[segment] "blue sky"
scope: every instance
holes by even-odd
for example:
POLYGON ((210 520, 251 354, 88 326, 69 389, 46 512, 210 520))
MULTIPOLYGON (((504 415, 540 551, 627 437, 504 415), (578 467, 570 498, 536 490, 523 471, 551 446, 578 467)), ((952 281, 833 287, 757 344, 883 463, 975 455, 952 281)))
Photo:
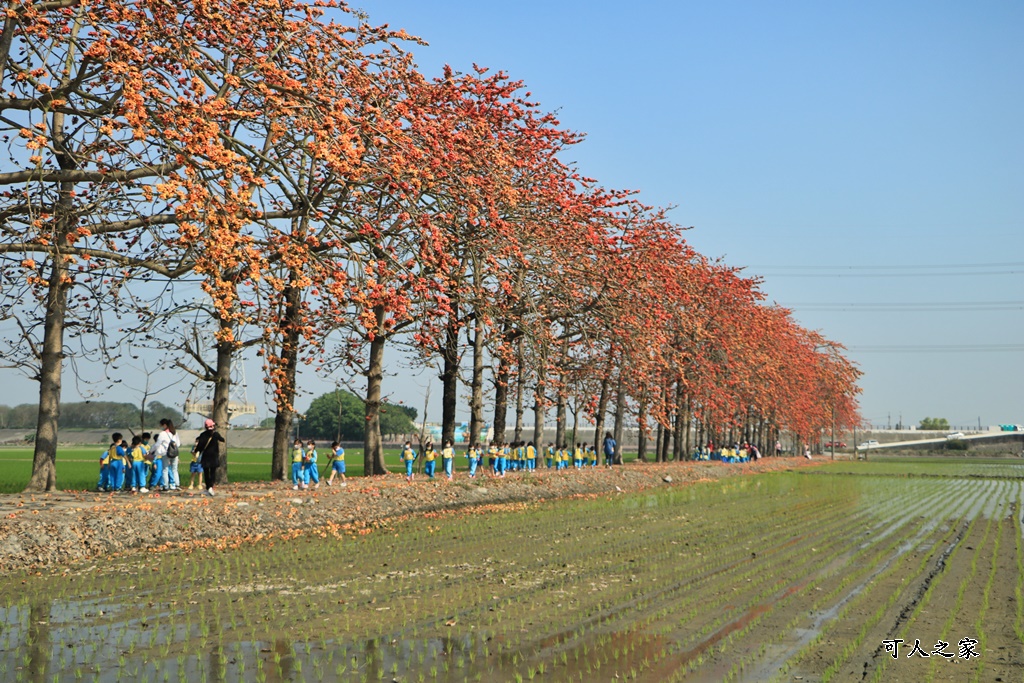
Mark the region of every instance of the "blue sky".
POLYGON ((360 5, 374 21, 403 27, 431 44, 413 51, 425 73, 437 73, 445 62, 464 72, 475 63, 521 78, 544 108, 557 111, 564 126, 587 133, 587 140, 572 152, 582 171, 609 187, 637 189, 647 203, 675 206, 672 216, 698 250, 763 276, 768 299, 793 307, 796 320, 846 345, 863 370, 863 415, 874 424, 942 415, 955 424, 1024 422, 1024 401, 1015 370, 1024 356, 1024 150, 1024 6, 1019 3, 638 2, 629 4, 565 2, 478 3, 471 9, 454 4, 364 0, 360 5), (906 304, 902 310, 836 310, 836 304, 906 304), (947 306, 953 302, 1019 302, 997 310, 947 306), (966 350, 945 353, 921 349, 951 344, 966 350), (1014 352, 978 348, 1017 343, 1014 352))
MULTIPOLYGON (((608 187, 636 189, 645 203, 676 207, 671 214, 697 250, 762 276, 768 298, 793 308, 796 320, 847 346, 863 371, 862 414, 874 425, 939 415, 958 425, 1024 422, 1024 399, 1017 380, 1024 353, 1024 256, 1024 3, 962 3, 672 2, 600 3, 582 2, 452 3, 358 0, 371 21, 404 28, 431 43, 413 50, 424 73, 435 76, 446 63, 464 72, 477 63, 521 79, 544 109, 557 111, 564 126, 588 135, 571 153, 582 172, 608 187), (861 310, 865 304, 902 305, 901 310, 861 310), (958 352, 937 352, 926 347, 958 345, 958 352)), ((428 375, 393 362, 385 388, 396 399, 421 408, 428 375)), ((14 377, 5 404, 34 401, 35 384, 14 377)), ((333 389, 335 382, 304 372, 300 384, 313 395, 333 389)), ((249 363, 249 398, 259 401, 263 394, 255 363, 249 363)), ((429 417, 439 419, 439 387, 436 381, 429 417)), ((71 377, 66 380, 65 401, 77 398, 71 377)), ((180 402, 173 389, 155 398, 166 402, 180 402)))

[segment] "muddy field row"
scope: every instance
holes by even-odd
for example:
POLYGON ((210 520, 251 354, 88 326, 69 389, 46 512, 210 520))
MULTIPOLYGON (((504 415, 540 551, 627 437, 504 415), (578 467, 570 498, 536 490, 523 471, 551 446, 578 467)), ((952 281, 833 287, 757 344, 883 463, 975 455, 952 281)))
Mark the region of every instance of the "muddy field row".
POLYGON ((364 533, 316 533, 227 548, 212 545, 82 565, 60 575, 23 577, 0 588, 0 679, 24 681, 321 681, 497 681, 518 680, 591 681, 828 681, 1022 680, 1022 585, 1021 508, 1024 468, 982 478, 932 465, 888 466, 883 474, 869 465, 847 473, 819 470, 751 476, 634 494, 476 508, 397 521, 364 533))

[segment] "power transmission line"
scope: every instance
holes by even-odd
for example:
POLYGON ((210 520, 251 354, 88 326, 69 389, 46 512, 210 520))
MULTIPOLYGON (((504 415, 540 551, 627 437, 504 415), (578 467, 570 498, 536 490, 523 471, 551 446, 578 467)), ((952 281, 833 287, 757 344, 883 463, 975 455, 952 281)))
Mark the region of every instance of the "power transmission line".
POLYGON ((990 276, 999 275, 1018 275, 1024 273, 1024 262, 995 262, 987 263, 909 264, 861 265, 749 265, 744 267, 764 277, 839 278, 855 278, 938 277, 990 276))
POLYGON ((847 350, 852 352, 869 353, 972 353, 995 352, 1024 352, 1024 344, 993 344, 989 345, 973 344, 963 344, 961 345, 878 345, 848 346, 847 350))
POLYGON ((1024 274, 1024 269, 1020 270, 988 271, 965 272, 951 271, 905 272, 871 272, 859 273, 855 272, 845 273, 827 272, 813 273, 757 272, 752 274, 765 277, 824 278, 911 278, 934 277, 958 277, 981 276, 1014 275, 1024 274))
POLYGON ((1000 262, 998 263, 983 263, 965 264, 961 263, 947 264, 907 264, 885 265, 783 265, 779 264, 773 265, 748 265, 747 268, 797 270, 835 270, 839 269, 854 270, 897 270, 920 269, 946 269, 969 268, 1013 268, 1024 267, 1024 262, 1000 262))
POLYGON ((860 312, 955 312, 1017 310, 1024 309, 1024 301, 975 301, 971 302, 810 302, 778 304, 786 308, 797 309, 804 311, 837 311, 860 312))

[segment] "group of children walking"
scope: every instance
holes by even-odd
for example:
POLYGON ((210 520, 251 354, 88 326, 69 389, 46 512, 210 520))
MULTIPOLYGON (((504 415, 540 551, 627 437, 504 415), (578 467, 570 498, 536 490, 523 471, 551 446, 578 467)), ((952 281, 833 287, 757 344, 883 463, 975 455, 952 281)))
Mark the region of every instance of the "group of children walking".
MULTIPOLYGON (((179 489, 178 468, 178 452, 181 442, 171 421, 161 420, 162 429, 151 448, 152 433, 147 432, 133 436, 129 444, 120 432, 111 434, 111 444, 100 457, 99 491, 125 491, 147 493, 152 490, 171 491, 179 489)), ((472 444, 465 453, 469 466, 469 477, 474 478, 483 470, 485 453, 491 476, 504 477, 507 472, 534 471, 541 456, 547 469, 566 470, 571 464, 576 469, 598 466, 598 455, 589 444, 577 443, 575 447, 550 443, 541 454, 533 443, 520 441, 502 445, 492 442, 487 450, 478 444, 472 444)), ((429 440, 418 453, 409 440, 405 444, 402 454, 407 480, 412 481, 414 462, 422 457, 424 464, 423 471, 430 480, 435 477, 437 461, 441 461, 442 471, 449 480, 453 479, 456 454, 452 441, 447 440, 439 454, 429 440)), ((292 461, 291 480, 294 490, 319 489, 320 474, 315 440, 303 441, 296 439, 291 450, 292 461)), ((340 486, 347 486, 344 448, 334 440, 327 464, 330 475, 326 482, 331 487, 340 476, 340 486)), ((204 447, 200 444, 202 434, 191 449, 190 477, 189 490, 204 488, 204 447)), ((213 430, 213 421, 207 420, 207 431, 213 430)), ((212 496, 212 482, 208 482, 206 491, 212 496)))
MULTIPOLYGON (((100 471, 97 489, 102 492, 118 492, 147 493, 151 490, 171 491, 179 489, 178 461, 180 441, 173 424, 170 420, 161 420, 162 431, 158 433, 155 442, 151 447, 152 434, 148 432, 133 436, 130 442, 126 441, 121 433, 116 432, 111 435, 111 444, 100 456, 100 471)), ((203 486, 203 472, 199 462, 200 452, 194 447, 190 466, 191 480, 189 489, 203 486)))
MULTIPOLYGON (((533 471, 537 468, 538 452, 533 443, 520 441, 502 445, 492 442, 487 450, 474 442, 464 454, 468 461, 470 478, 476 478, 477 472, 483 470, 483 459, 486 452, 488 467, 493 477, 504 477, 507 472, 533 471)), ((597 452, 588 444, 577 443, 575 449, 565 444, 558 446, 550 442, 543 453, 546 469, 567 470, 571 462, 575 469, 598 466, 597 452)), ((423 472, 429 478, 433 480, 438 456, 431 442, 426 442, 420 454, 413 448, 411 441, 406 441, 402 453, 407 481, 413 481, 415 461, 421 457, 424 461, 423 472)), ((451 440, 447 440, 440 454, 444 473, 448 480, 453 480, 455 451, 451 440)))
MULTIPOLYGON (((292 481, 294 490, 307 489, 313 484, 314 489, 318 489, 320 484, 320 475, 315 440, 309 440, 304 450, 302 440, 295 439, 292 450, 292 481)), ((336 476, 340 474, 340 486, 347 486, 345 474, 346 470, 344 448, 335 440, 331 445, 331 454, 328 461, 328 468, 331 473, 327 481, 327 486, 332 486, 336 476)))

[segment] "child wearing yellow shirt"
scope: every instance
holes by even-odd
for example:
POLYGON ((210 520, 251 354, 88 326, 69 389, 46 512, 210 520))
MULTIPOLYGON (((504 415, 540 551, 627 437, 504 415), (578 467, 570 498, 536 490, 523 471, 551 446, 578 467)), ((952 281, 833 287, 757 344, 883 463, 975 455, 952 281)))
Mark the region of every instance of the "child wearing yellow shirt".
POLYGON ((433 447, 432 443, 428 442, 424 449, 424 456, 425 460, 424 473, 431 479, 433 479, 436 465, 436 458, 437 454, 433 447))
POLYGON ((446 477, 450 482, 453 478, 453 468, 455 453, 452 442, 450 439, 446 441, 441 453, 443 466, 446 477))
POLYGON ((410 441, 406 441, 402 453, 402 459, 405 465, 407 481, 411 482, 413 478, 413 464, 417 456, 415 451, 412 447, 410 441))
POLYGON ((303 467, 304 453, 301 440, 296 439, 291 450, 292 464, 292 474, 293 490, 303 489, 307 488, 303 477, 303 467))

